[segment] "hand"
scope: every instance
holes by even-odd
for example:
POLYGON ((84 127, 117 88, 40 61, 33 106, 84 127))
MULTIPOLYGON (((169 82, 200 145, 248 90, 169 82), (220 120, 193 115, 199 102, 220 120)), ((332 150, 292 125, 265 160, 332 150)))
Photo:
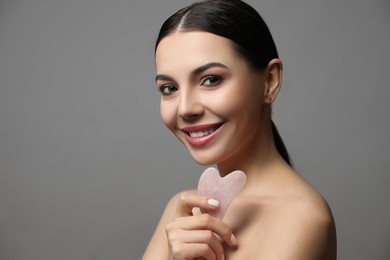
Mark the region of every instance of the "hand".
POLYGON ((166 226, 166 232, 170 247, 170 253, 171 259, 184 260, 198 258, 202 257, 209 260, 219 260, 224 259, 224 252, 222 244, 224 242, 230 246, 235 246, 236 240, 228 225, 220 220, 207 214, 193 215, 192 211, 194 207, 202 209, 212 210, 218 208, 218 202, 210 198, 198 195, 189 192, 185 192, 180 195, 174 219, 166 226))

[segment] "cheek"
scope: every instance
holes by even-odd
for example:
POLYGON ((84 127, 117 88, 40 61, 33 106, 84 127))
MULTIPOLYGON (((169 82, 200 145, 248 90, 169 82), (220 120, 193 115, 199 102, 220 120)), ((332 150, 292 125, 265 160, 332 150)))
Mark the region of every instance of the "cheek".
POLYGON ((258 114, 260 113, 262 105, 262 94, 261 87, 257 87, 249 85, 243 84, 239 85, 235 85, 226 89, 226 91, 221 92, 212 102, 214 108, 218 109, 220 114, 227 117, 235 116, 239 115, 242 117, 254 116, 253 113, 258 114))
POLYGON ((160 115, 162 120, 167 127, 172 131, 174 130, 176 123, 176 115, 174 107, 171 105, 170 105, 163 101, 161 101, 160 106, 160 115))

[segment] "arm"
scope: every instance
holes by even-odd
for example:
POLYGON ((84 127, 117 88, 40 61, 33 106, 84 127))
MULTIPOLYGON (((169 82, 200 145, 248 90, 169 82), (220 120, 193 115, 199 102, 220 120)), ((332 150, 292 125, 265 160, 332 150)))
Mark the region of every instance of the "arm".
POLYGON ((174 215, 178 202, 178 194, 171 198, 166 207, 162 215, 155 231, 144 253, 142 260, 164 259, 168 259, 169 251, 168 242, 166 236, 165 228, 168 223, 173 219, 174 215))

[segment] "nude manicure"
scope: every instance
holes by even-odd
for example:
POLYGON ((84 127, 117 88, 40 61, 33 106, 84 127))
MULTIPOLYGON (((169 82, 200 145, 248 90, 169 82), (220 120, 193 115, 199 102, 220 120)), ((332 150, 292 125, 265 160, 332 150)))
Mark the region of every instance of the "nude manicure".
POLYGON ((237 244, 237 240, 235 236, 232 234, 231 237, 231 242, 234 246, 235 245, 237 244))
POLYGON ((210 199, 207 201, 208 205, 209 205, 213 207, 218 207, 219 206, 219 202, 217 200, 213 199, 210 199))

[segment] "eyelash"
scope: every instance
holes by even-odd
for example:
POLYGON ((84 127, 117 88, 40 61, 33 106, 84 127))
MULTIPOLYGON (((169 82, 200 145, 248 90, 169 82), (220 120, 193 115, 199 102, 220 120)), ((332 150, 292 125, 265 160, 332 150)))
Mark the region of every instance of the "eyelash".
POLYGON ((219 76, 211 75, 213 76, 206 76, 203 81, 202 79, 201 85, 203 86, 212 87, 219 85, 221 82, 222 84, 223 78, 219 76), (213 79, 217 81, 215 82, 211 82, 213 83, 206 84, 206 81, 210 80, 213 79))
MULTIPOLYGON (((202 79, 201 86, 212 87, 218 86, 223 80, 223 78, 219 76, 211 75, 213 76, 206 76, 203 80, 202 79), (214 82, 208 83, 206 84, 207 81, 211 81, 209 80, 217 80, 214 82)), ((168 96, 172 94, 174 92, 178 90, 178 89, 176 86, 172 85, 164 85, 159 87, 159 90, 163 96, 168 96), (169 90, 168 91, 168 92, 165 91, 169 90)))
POLYGON ((159 90, 163 96, 168 96, 172 94, 172 92, 176 91, 179 89, 176 86, 172 85, 162 85, 164 86, 160 86, 159 89, 159 90), (168 89, 169 89, 168 91, 169 91, 168 93, 164 91, 168 89), (172 90, 173 89, 175 90, 172 90))

